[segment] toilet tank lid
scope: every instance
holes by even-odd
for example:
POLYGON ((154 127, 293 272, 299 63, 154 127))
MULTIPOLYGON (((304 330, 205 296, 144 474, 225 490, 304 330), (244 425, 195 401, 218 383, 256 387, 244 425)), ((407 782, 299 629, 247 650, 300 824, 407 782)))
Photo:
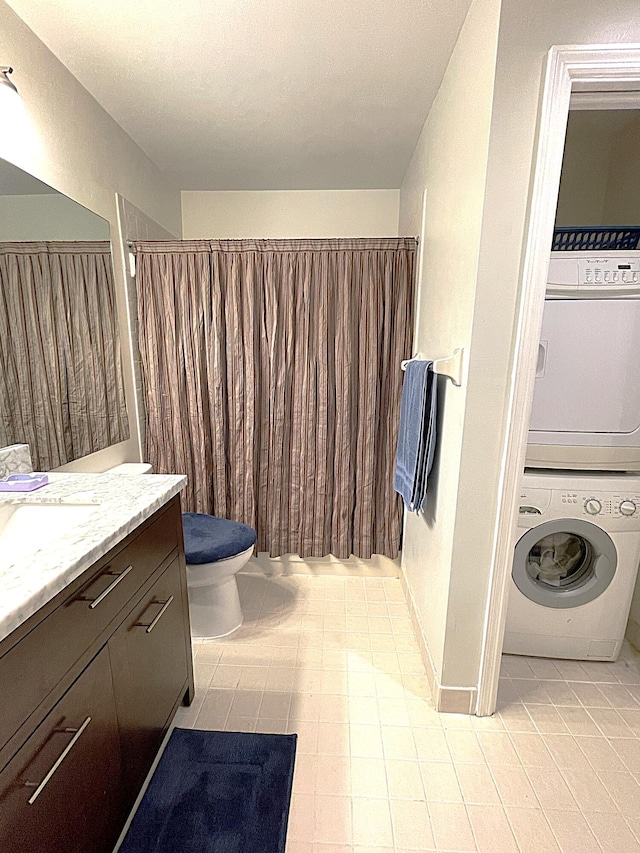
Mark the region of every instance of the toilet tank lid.
POLYGON ((109 469, 104 473, 138 474, 146 474, 152 472, 152 467, 150 463, 123 463, 109 469))

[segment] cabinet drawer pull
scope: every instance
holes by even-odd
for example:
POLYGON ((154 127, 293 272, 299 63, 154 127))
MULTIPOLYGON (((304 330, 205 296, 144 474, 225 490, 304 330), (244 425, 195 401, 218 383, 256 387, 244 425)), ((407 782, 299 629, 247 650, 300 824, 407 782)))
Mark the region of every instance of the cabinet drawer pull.
POLYGON ((57 732, 72 733, 75 735, 60 755, 41 782, 35 782, 25 781, 23 786, 31 788, 35 787, 36 789, 29 799, 28 804, 33 805, 36 800, 75 745, 91 721, 91 717, 89 715, 78 729, 70 728, 58 729, 57 732))
POLYGON ((129 565, 121 572, 106 571, 101 574, 114 576, 114 579, 110 585, 98 596, 94 599, 84 597, 80 597, 76 600, 86 601, 90 601, 89 609, 95 609, 116 587, 132 570, 133 566, 129 565))
MULTIPOLYGON (((160 610, 152 621, 151 623, 142 623, 138 622, 134 623, 134 627, 146 627, 146 633, 149 634, 157 624, 168 608, 174 600, 174 596, 172 594, 162 605, 160 610)), ((154 602, 159 604, 162 602, 154 602)))

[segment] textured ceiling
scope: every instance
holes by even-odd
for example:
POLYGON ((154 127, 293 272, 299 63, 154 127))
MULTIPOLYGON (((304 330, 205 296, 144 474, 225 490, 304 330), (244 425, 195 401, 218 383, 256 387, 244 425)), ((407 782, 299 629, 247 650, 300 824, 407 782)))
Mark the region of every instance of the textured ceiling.
POLYGON ((419 133, 440 82, 469 4, 467 0, 188 0, 8 0, 11 6, 173 182, 182 189, 334 189, 399 187, 419 133))

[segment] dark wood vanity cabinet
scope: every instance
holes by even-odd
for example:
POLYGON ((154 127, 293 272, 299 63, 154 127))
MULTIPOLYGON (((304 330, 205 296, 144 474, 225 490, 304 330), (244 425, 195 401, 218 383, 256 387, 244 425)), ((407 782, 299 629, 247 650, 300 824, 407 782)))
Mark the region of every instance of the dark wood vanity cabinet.
POLYGON ((193 677, 180 505, 176 497, 0 643, 0 851, 15 853, 108 853, 113 847, 180 701, 192 701, 193 677))
POLYGON ((107 853, 114 847, 123 817, 119 789, 120 767, 119 733, 107 650, 103 649, 46 717, 0 775, 0 851, 46 851, 50 853, 66 853, 70 851, 92 851, 107 853))
POLYGON ((166 726, 166 722, 173 709, 182 686, 190 648, 185 636, 183 624, 181 571, 179 562, 176 558, 131 611, 109 641, 109 651, 122 749, 123 792, 127 808, 133 803, 161 742, 166 726))

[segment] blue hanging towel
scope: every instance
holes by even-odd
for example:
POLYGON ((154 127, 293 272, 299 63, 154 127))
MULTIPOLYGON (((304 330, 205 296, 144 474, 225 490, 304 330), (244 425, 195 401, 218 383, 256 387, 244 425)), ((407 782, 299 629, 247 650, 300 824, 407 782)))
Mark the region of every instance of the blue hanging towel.
POLYGON ((437 389, 437 378, 433 370, 431 361, 409 361, 406 366, 402 395, 400 421, 394 482, 394 489, 401 494, 408 510, 419 512, 426 504, 428 476, 432 467, 436 443, 437 389))

